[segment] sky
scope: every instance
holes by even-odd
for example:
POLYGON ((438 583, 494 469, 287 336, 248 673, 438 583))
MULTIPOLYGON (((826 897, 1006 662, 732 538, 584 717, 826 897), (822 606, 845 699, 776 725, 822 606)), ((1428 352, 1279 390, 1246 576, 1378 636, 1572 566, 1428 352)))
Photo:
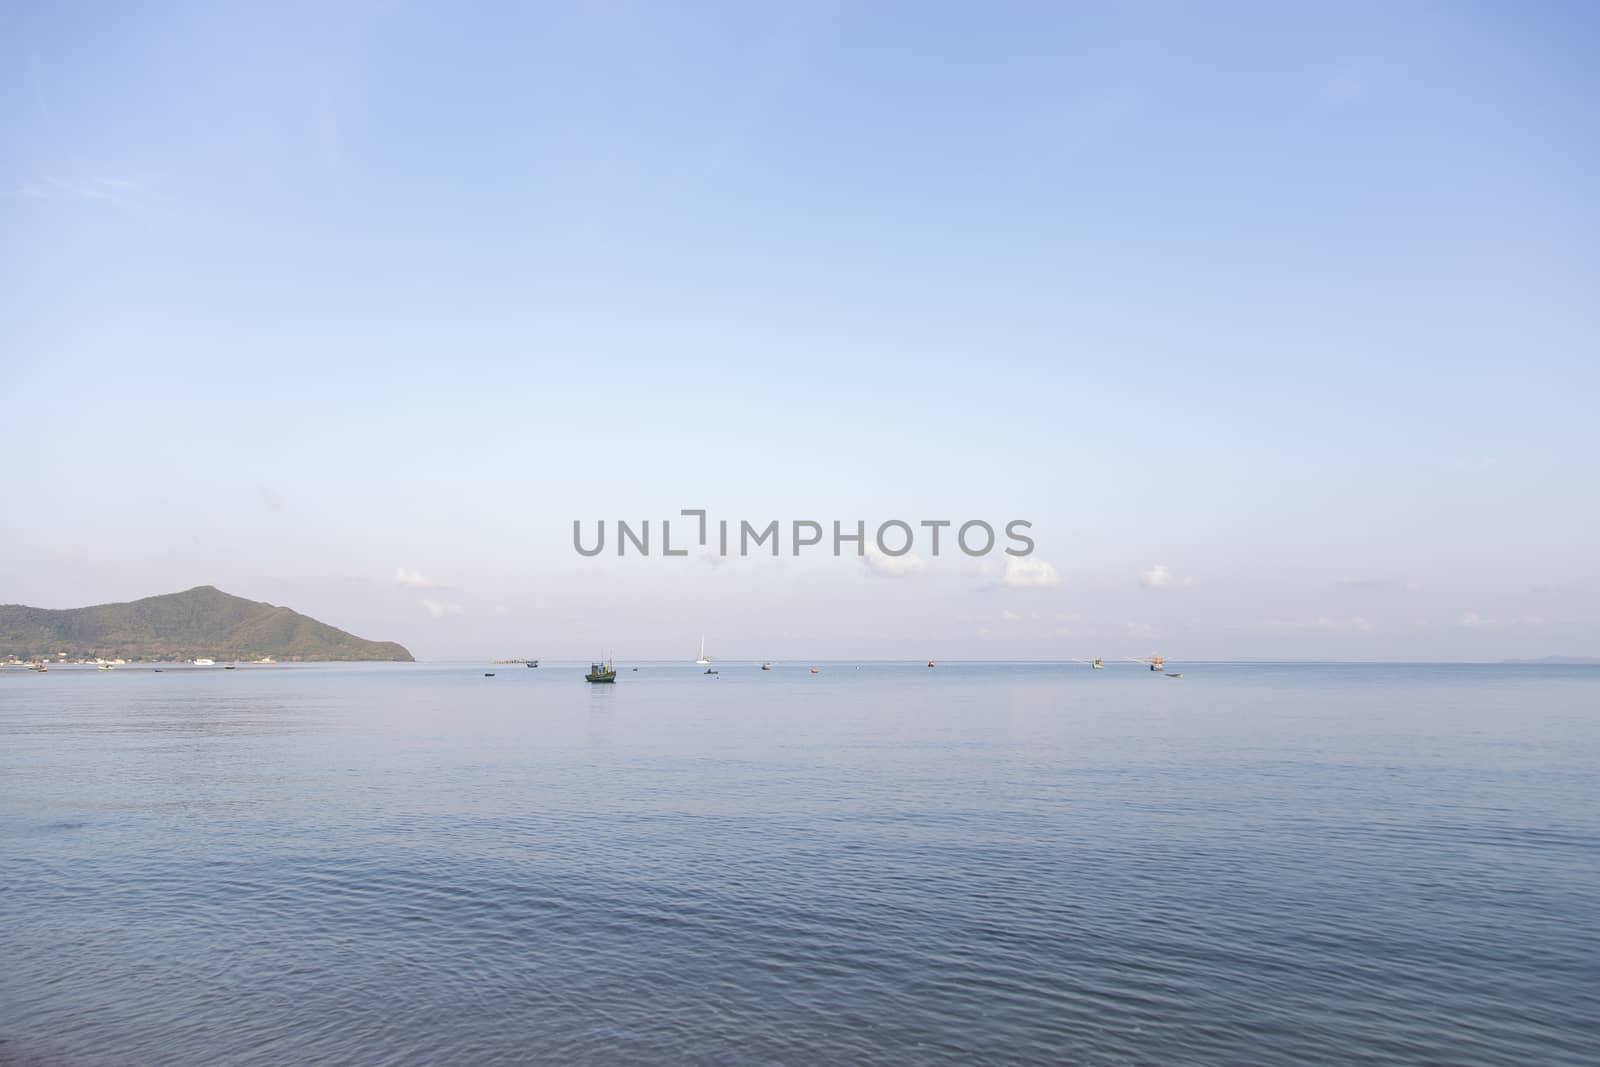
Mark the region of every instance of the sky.
POLYGON ((1462 660, 1600 654, 1600 210, 1600 10, 1587 3, 651 4, 89 3, 0 0, 0 601, 69 608, 210 584, 408 647, 420 658, 691 659, 703 634, 714 658, 1064 659, 1110 657, 1462 660), (909 557, 577 555, 571 524, 674 519, 685 507, 747 521, 1028 520, 1037 548, 1024 564, 915 547, 909 557))

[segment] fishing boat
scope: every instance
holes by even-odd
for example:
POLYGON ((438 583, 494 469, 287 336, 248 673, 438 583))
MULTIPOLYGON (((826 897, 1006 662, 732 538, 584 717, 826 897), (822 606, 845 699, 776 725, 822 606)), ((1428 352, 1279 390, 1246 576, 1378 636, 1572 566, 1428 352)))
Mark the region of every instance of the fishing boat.
POLYGON ((761 670, 768 671, 773 670, 773 665, 769 662, 764 662, 761 666, 761 670))
POLYGON ((539 661, 536 659, 525 661, 525 666, 529 668, 537 668, 539 665, 539 661))
POLYGON ((114 669, 112 665, 108 663, 100 663, 97 668, 99 670, 108 671, 114 669))
POLYGON ((1164 661, 1162 657, 1158 655, 1154 655, 1149 663, 1149 671, 1160 673, 1164 671, 1164 661))
POLYGON ((706 657, 705 650, 705 639, 703 635, 700 644, 699 656, 695 662, 698 665, 708 665, 711 661, 706 657))
POLYGON ((708 668, 703 672, 706 675, 718 675, 719 671, 708 668))
POLYGON ((934 660, 930 659, 927 664, 927 667, 934 668, 936 665, 934 660))
POLYGON ((1104 669, 1105 665, 1102 658, 1096 658, 1090 664, 1093 669, 1104 669))
POLYGON ((197 658, 192 661, 195 666, 213 666, 216 662, 212 659, 208 658, 197 658))
POLYGON ((590 683, 614 683, 616 679, 615 665, 608 661, 597 661, 592 663, 589 671, 585 676, 586 681, 590 683))

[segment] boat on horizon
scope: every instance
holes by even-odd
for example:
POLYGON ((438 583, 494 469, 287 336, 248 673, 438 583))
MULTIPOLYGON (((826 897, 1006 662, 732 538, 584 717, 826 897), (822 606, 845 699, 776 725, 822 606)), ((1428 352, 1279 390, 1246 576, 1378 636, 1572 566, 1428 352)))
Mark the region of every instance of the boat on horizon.
POLYGON ((769 662, 763 662, 760 669, 765 671, 769 671, 773 669, 773 665, 769 662))
POLYGON ((1102 658, 1095 658, 1090 664, 1092 669, 1104 669, 1105 665, 1102 658))
POLYGON ((702 635, 700 643, 700 648, 698 657, 695 662, 698 665, 708 665, 711 661, 706 657, 705 650, 705 637, 702 635))
POLYGON ((208 658, 197 658, 192 661, 194 666, 211 666, 215 665, 215 660, 208 658))
POLYGON ((529 668, 536 668, 539 666, 539 662, 536 658, 531 660, 525 661, 525 666, 529 668))
POLYGON ((616 670, 613 663, 609 661, 594 661, 589 671, 585 676, 586 681, 590 683, 614 683, 616 679, 616 670))
POLYGON ((930 659, 927 664, 927 667, 934 668, 936 665, 934 660, 930 659))
POLYGON ((712 669, 708 667, 703 673, 705 675, 717 675, 721 672, 712 669))

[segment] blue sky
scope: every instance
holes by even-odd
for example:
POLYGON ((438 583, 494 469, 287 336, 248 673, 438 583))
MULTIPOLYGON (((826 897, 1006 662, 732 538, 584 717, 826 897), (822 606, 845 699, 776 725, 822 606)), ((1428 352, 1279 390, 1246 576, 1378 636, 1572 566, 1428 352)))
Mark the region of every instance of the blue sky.
POLYGON ((883 656, 1461 658, 1600 653, 1597 475, 1597 30, 1590 4, 282 5, 20 3, 0 8, 0 363, 6 382, 7 505, 0 517, 0 600, 66 607, 210 583, 442 657, 504 655, 672 657, 706 635, 725 657, 883 656), (893 578, 853 560, 580 560, 570 548, 571 520, 663 518, 686 506, 737 519, 1028 518, 1056 580, 1019 589, 957 556, 893 578))

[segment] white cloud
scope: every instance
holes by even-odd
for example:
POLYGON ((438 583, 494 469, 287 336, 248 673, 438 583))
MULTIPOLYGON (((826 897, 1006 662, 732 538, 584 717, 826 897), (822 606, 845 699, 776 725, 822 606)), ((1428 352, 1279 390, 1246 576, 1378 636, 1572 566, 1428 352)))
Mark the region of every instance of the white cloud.
POLYGON ((1503 620, 1483 617, 1475 612, 1469 611, 1463 614, 1459 622, 1461 626, 1470 628, 1485 627, 1516 626, 1542 626, 1545 622, 1543 617, 1535 615, 1524 616, 1519 619, 1503 620))
POLYGON ((12 195, 33 199, 68 199, 121 204, 133 201, 145 194, 153 184, 153 179, 147 175, 91 173, 65 177, 46 175, 30 180, 13 184, 12 195))
POLYGON ((440 602, 426 598, 420 601, 423 608, 434 618, 439 618, 450 615, 459 615, 463 613, 463 609, 460 604, 440 602))
POLYGON ((1187 577, 1179 578, 1173 575, 1169 567, 1164 564, 1157 563, 1147 570, 1140 573, 1139 580, 1141 586, 1154 589, 1178 586, 1188 586, 1192 584, 1192 578, 1187 577))
POLYGON ((1334 585, 1342 589, 1365 591, 1401 591, 1412 592, 1420 590, 1420 584, 1414 580, 1395 578, 1343 576, 1335 581, 1334 585))
POLYGON ((1334 107, 1340 107, 1351 103, 1361 98, 1367 92, 1368 82, 1365 73, 1359 69, 1348 68, 1331 73, 1318 87, 1318 95, 1324 103, 1334 107))
POLYGON ((1057 586, 1062 582, 1056 567, 1048 562, 1027 557, 1009 556, 1006 561, 1005 572, 999 583, 1008 589, 1049 588, 1057 586))
POLYGON ((1272 629, 1291 632, 1310 631, 1357 633, 1369 633, 1376 630, 1376 626, 1368 620, 1362 617, 1339 618, 1323 616, 1308 620, 1270 620, 1265 624, 1272 629))
POLYGON ((437 584, 424 576, 417 570, 404 567, 397 567, 394 578, 395 584, 403 587, 422 590, 439 588, 437 584))
POLYGON ((922 573, 926 568, 926 561, 913 552, 902 556, 890 556, 883 553, 874 546, 868 546, 865 552, 860 558, 869 571, 879 576, 892 578, 907 577, 922 573))

